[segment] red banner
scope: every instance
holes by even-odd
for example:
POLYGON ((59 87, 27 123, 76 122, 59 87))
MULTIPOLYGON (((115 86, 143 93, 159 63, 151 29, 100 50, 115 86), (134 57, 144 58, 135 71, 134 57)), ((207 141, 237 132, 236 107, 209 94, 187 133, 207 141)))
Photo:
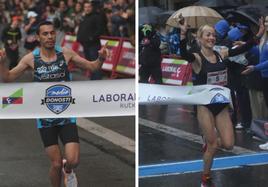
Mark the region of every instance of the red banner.
MULTIPOLYGON (((107 49, 109 50, 108 55, 104 63, 103 62, 102 70, 112 72, 112 77, 116 77, 115 74, 122 74, 134 76, 135 74, 135 49, 131 44, 127 38, 114 37, 110 37, 102 36, 100 40, 101 41, 101 45, 104 46, 107 42, 107 49)), ((65 35, 64 39, 62 43, 62 46, 72 49, 79 54, 79 55, 84 57, 82 45, 76 41, 76 36, 74 35, 65 35)), ((71 63, 70 62, 68 66, 70 71, 74 70, 75 66, 71 63)))
POLYGON ((74 35, 70 35, 66 34, 64 37, 62 44, 62 46, 66 47, 67 48, 71 49, 76 52, 81 56, 84 57, 83 49, 82 45, 78 42, 76 40, 77 37, 74 35))
POLYGON ((191 81, 191 66, 187 61, 180 59, 171 58, 167 57, 164 57, 161 62, 162 76, 163 84, 177 85, 181 86, 182 85, 186 85, 190 83, 191 81))
POLYGON ((109 37, 104 37, 106 38, 101 38, 101 45, 103 46, 108 42, 107 48, 109 51, 108 55, 104 63, 103 64, 102 69, 108 71, 113 71, 114 69, 114 67, 117 63, 118 59, 121 49, 121 43, 120 38, 113 37, 115 38, 109 37))
POLYGON ((116 72, 126 74, 133 75, 134 77, 135 73, 135 50, 134 46, 132 46, 130 42, 125 40, 124 39, 122 46, 118 62, 116 68, 116 72))

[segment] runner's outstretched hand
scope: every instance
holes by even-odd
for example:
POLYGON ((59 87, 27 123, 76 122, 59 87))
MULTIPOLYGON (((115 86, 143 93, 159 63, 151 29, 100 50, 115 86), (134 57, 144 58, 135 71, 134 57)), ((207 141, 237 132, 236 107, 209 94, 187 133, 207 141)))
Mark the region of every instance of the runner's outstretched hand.
POLYGON ((99 59, 100 58, 105 60, 108 55, 108 51, 107 46, 108 46, 108 42, 106 42, 106 44, 98 51, 99 55, 99 59))

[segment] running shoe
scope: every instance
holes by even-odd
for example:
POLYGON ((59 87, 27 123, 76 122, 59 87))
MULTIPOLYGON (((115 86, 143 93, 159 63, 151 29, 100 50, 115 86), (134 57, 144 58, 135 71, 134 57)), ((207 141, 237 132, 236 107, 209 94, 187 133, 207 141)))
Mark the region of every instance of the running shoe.
POLYGON ((207 176, 203 175, 202 178, 201 187, 217 187, 213 184, 212 179, 210 176, 207 176))
POLYGON ((73 170, 69 173, 66 173, 65 169, 66 159, 63 159, 62 164, 63 162, 63 169, 62 169, 64 176, 64 183, 65 187, 77 187, 78 185, 77 179, 76 175, 73 170))
POLYGON ((242 124, 243 123, 238 123, 235 127, 235 129, 240 130, 244 128, 242 124))
POLYGON ((264 150, 268 150, 268 141, 267 143, 261 144, 259 146, 260 149, 264 150))

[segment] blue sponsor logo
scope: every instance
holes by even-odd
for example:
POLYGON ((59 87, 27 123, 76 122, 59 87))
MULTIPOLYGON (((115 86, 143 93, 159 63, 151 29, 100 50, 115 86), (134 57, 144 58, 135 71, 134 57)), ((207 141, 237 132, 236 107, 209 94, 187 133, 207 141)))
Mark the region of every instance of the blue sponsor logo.
POLYGON ((44 105, 45 103, 49 110, 56 114, 59 114, 66 110, 69 106, 71 104, 75 104, 74 100, 76 99, 72 98, 71 92, 71 88, 68 87, 64 85, 55 85, 53 86, 52 86, 47 89, 46 90, 46 94, 44 99, 42 99, 42 105, 44 105))
POLYGON ((221 103, 230 103, 229 99, 227 98, 223 95, 219 93, 217 93, 211 100, 210 104, 221 103))

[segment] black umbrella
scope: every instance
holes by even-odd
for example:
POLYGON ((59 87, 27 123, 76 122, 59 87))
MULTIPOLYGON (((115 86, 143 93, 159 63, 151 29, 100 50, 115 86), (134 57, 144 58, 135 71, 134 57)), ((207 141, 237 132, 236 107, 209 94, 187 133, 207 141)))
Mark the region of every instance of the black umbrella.
POLYGON ((246 5, 244 6, 238 7, 237 10, 231 12, 233 15, 237 17, 237 19, 241 18, 242 19, 246 19, 246 20, 251 22, 257 25, 258 25, 258 21, 261 16, 265 16, 268 15, 268 10, 265 6, 257 5, 246 5))
POLYGON ((237 22, 250 27, 253 32, 257 32, 258 29, 259 19, 261 16, 265 16, 268 15, 268 10, 265 6, 257 5, 244 5, 246 6, 241 6, 236 9, 237 10, 232 10, 229 12, 232 16, 232 21, 237 22))
POLYGON ((268 6, 268 1, 266 0, 254 0, 250 2, 253 4, 261 5, 268 6))
POLYGON ((145 24, 157 24, 157 15, 158 15, 163 12, 163 10, 157 7, 151 6, 147 6, 149 7, 143 7, 139 8, 139 23, 140 25, 145 24))
POLYGON ((200 0, 193 5, 204 6, 205 6, 213 8, 221 8, 232 7, 236 7, 244 5, 241 1, 242 0, 200 0))

